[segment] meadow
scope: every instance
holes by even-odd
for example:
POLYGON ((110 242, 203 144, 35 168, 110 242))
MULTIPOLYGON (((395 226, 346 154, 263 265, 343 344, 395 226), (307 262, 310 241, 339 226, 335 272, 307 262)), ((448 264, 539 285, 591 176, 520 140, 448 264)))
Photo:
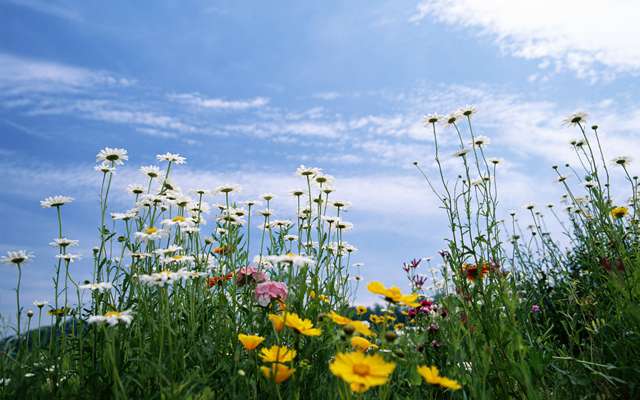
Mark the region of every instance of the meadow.
POLYGON ((279 199, 268 193, 255 200, 243 199, 236 184, 181 190, 171 173, 187 161, 180 154, 158 154, 158 165, 140 167, 145 185, 130 185, 131 210, 113 210, 109 201, 116 170, 129 160, 126 149, 106 148, 97 153, 95 169, 102 183, 97 208, 100 218, 91 259, 92 281, 82 282, 73 277, 78 241, 67 237, 63 216, 74 200, 66 196, 51 196, 40 203, 57 223, 50 260, 43 253, 35 260, 52 265, 52 297, 44 301, 21 297, 22 269, 34 264, 34 254, 21 250, 8 252, 1 260, 16 271, 16 332, 3 340, 0 361, 0 398, 270 399, 631 399, 640 397, 640 256, 638 178, 629 174, 630 157, 605 158, 597 125, 588 125, 586 113, 572 114, 565 122, 578 137, 570 143, 578 162, 548 168, 565 192, 559 205, 527 204, 504 219, 499 200, 501 158, 491 158, 488 138, 474 134, 475 108, 465 107, 446 116, 426 115, 424 134, 432 136, 435 153, 414 165, 448 217, 449 237, 440 252, 441 272, 431 277, 424 259, 399 260, 395 274, 406 274, 407 290, 380 281, 362 282, 360 267, 350 259, 356 248, 347 241, 352 225, 343 212, 352 205, 333 190, 333 177, 314 167, 298 167, 299 188, 290 192, 298 207, 289 211, 290 219, 276 219, 273 208, 279 199), (376 308, 355 303, 354 294, 360 285, 380 299, 376 308), (457 148, 441 147, 442 135, 457 138, 457 148), (562 230, 552 233, 546 219, 552 219, 562 230), (248 228, 260 224, 259 234, 248 228))

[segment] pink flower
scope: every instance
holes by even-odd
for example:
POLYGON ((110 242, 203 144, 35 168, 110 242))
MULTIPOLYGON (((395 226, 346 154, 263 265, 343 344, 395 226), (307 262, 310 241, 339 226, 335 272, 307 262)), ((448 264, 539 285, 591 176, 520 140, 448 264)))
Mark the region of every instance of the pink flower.
POLYGON ((247 266, 241 268, 236 271, 236 283, 240 286, 251 283, 258 283, 266 281, 267 279, 266 275, 262 271, 258 271, 255 267, 251 266, 247 266))
POLYGON ((267 281, 257 285, 255 291, 256 299, 259 304, 264 307, 268 306, 271 301, 275 299, 279 299, 283 301, 287 298, 288 294, 288 290, 286 284, 281 282, 267 281))

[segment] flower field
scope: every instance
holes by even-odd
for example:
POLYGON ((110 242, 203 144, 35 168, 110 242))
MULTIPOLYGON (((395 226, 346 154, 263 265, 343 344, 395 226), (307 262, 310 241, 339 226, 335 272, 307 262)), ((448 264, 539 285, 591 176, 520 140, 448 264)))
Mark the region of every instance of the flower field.
POLYGON ((597 125, 588 126, 586 114, 576 113, 564 121, 579 137, 570 143, 579 163, 548 167, 563 190, 562 207, 528 204, 500 219, 500 159, 487 155, 489 139, 473 132, 474 107, 466 107, 447 116, 425 116, 424 135, 432 135, 436 154, 425 156, 425 164, 414 163, 448 218, 449 236, 440 252, 440 278, 427 277, 424 259, 400 260, 394 274, 407 274, 407 290, 378 281, 361 282, 359 265, 350 258, 356 248, 347 241, 352 224, 343 217, 351 204, 332 189, 333 178, 318 168, 298 167, 299 189, 290 191, 297 207, 287 211, 291 219, 275 219, 275 196, 267 193, 256 201, 243 198, 236 184, 182 190, 171 174, 187 161, 181 154, 158 154, 158 165, 140 167, 147 184, 129 186, 131 209, 111 209, 112 184, 119 176, 114 172, 129 159, 125 149, 105 148, 97 154, 95 167, 102 184, 96 209, 100 219, 90 260, 93 279, 84 283, 73 276, 76 240, 68 238, 63 217, 74 200, 66 196, 46 197, 40 205, 56 223, 51 256, 18 250, 8 252, 1 260, 16 271, 16 333, 3 340, 0 361, 0 398, 235 399, 574 399, 640 398, 640 239, 638 177, 630 175, 628 156, 605 160, 597 125), (22 270, 35 263, 52 265, 51 297, 46 301, 21 296, 22 270), (360 285, 379 300, 374 308, 354 301, 360 285), (457 138, 456 149, 440 147, 442 135, 457 138), (550 231, 545 218, 553 219, 561 229, 550 231))

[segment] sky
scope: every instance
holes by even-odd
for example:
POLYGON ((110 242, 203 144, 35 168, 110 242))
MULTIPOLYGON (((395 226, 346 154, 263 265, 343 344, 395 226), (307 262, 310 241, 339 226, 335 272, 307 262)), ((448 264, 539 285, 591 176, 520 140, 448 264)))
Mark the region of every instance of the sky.
MULTIPOLYGON (((418 160, 433 177, 433 136, 422 124, 424 114, 445 114, 467 104, 475 105, 474 130, 492 139, 487 154, 505 159, 498 172, 501 210, 520 209, 525 202, 558 202, 561 192, 550 166, 574 161, 568 142, 579 133, 561 124, 571 112, 584 111, 600 126, 607 156, 634 155, 640 148, 640 49, 635 41, 640 35, 640 5, 631 0, 596 1, 432 0, 281 2, 195 0, 191 1, 72 1, 0 0, 0 219, 0 251, 26 249, 37 256, 24 270, 23 304, 50 297, 55 250, 47 245, 56 234, 55 212, 40 207, 39 200, 55 194, 70 195, 77 200, 63 209, 65 236, 80 240, 79 251, 85 258, 72 266, 74 277, 88 277, 91 269, 91 248, 97 243, 99 176, 93 169, 96 153, 105 146, 127 148, 130 160, 115 175, 113 212, 131 208, 126 184, 144 181, 137 168, 155 163, 155 155, 169 151, 187 156, 187 164, 176 169, 176 181, 185 189, 236 182, 245 187, 239 199, 253 198, 266 191, 279 195, 274 204, 278 218, 293 218, 288 191, 303 184, 294 171, 301 164, 315 166, 336 177, 336 197, 354 203, 346 217, 356 225, 346 240, 359 248, 352 261, 363 262, 364 283, 375 279, 407 288, 400 265, 412 258, 433 256, 432 266, 438 267, 437 251, 443 248, 447 230, 445 215, 411 163, 418 160)), ((15 268, 0 268, 0 313, 10 321, 14 307, 15 268)), ((453 153, 456 143, 452 132, 443 127, 440 136, 445 152, 453 153)), ((374 299, 361 288, 357 302, 369 303, 374 299)), ((455 172, 457 161, 447 158, 444 165, 455 172)))

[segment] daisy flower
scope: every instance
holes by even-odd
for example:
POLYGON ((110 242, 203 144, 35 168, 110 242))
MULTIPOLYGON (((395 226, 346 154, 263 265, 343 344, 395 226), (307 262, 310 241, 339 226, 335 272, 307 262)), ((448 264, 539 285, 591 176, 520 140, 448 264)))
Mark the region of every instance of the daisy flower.
POLYGON ((113 288, 113 285, 109 282, 98 282, 94 283, 90 283, 77 286, 81 289, 94 291, 103 292, 109 290, 113 288))
POLYGON ((577 124, 586 122, 586 120, 588 116, 586 113, 582 112, 577 112, 570 115, 563 120, 563 125, 568 126, 577 125, 577 124))
POLYGON ((99 152, 96 156, 96 162, 110 162, 116 165, 121 165, 125 163, 123 162, 128 160, 127 150, 120 148, 111 148, 107 147, 99 151, 99 152))
POLYGON ((41 207, 45 208, 60 207, 66 204, 73 202, 73 198, 68 196, 56 195, 57 196, 52 196, 48 197, 41 201, 40 202, 41 207))
POLYGON ((469 152, 469 149, 465 148, 464 148, 457 151, 452 155, 455 157, 462 157, 466 156, 469 152))
POLYGON ((132 312, 129 310, 125 311, 112 311, 108 312, 103 315, 94 315, 89 317, 87 322, 90 324, 101 324, 106 323, 110 326, 115 326, 121 323, 128 327, 131 323, 133 318, 132 312))
POLYGON ((185 164, 186 162, 186 158, 180 155, 175 153, 171 153, 167 152, 167 153, 157 155, 156 158, 159 161, 165 161, 176 164, 180 165, 181 164, 185 164))
POLYGON ((100 172, 105 174, 108 173, 115 173, 115 167, 109 163, 103 162, 103 163, 94 167, 95 172, 100 172))
POLYGON ((161 173, 159 167, 152 165, 148 165, 150 166, 143 166, 139 169, 143 174, 150 178, 155 178, 159 177, 161 173))
POLYGON ((610 162, 614 165, 619 165, 624 167, 628 166, 631 162, 632 160, 630 157, 626 156, 618 156, 620 157, 616 157, 610 162))
POLYGON ((372 387, 386 384, 395 369, 396 364, 391 362, 386 362, 382 356, 378 354, 370 355, 358 351, 349 353, 338 353, 333 361, 329 365, 330 371, 336 376, 349 383, 352 391, 359 393, 365 392, 372 387))
POLYGON ((304 165, 300 165, 296 170, 296 174, 305 177, 309 177, 317 175, 321 173, 321 169, 320 168, 310 167, 305 167, 304 165))
POLYGON ((55 247, 65 248, 67 247, 78 246, 79 242, 79 240, 75 240, 64 238, 54 238, 53 241, 49 243, 50 246, 55 247))
POLYGON ((19 266, 27 263, 31 261, 34 257, 32 253, 22 250, 16 251, 8 251, 5 256, 0 257, 0 262, 7 264, 13 264, 19 266))
POLYGON ((428 124, 435 124, 439 122, 439 121, 442 117, 440 115, 433 113, 435 114, 431 114, 424 116, 423 121, 423 122, 425 126, 428 124))
POLYGON ((223 184, 225 185, 220 185, 215 188, 215 192, 225 194, 233 192, 240 192, 241 188, 240 185, 236 184, 223 184))
POLYGON ((65 261, 69 263, 71 263, 76 261, 82 257, 78 254, 67 253, 65 254, 59 254, 55 256, 57 258, 65 261))

